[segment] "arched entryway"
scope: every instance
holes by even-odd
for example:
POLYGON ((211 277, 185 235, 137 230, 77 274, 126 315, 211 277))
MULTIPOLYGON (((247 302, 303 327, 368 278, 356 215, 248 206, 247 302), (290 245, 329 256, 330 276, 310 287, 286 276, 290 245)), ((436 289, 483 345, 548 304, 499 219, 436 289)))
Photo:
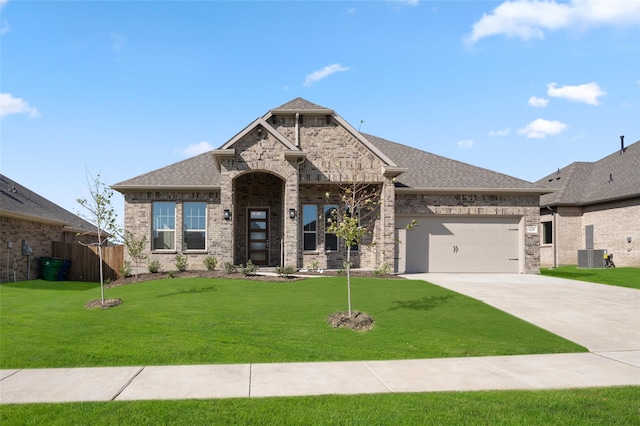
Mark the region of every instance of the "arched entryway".
POLYGON ((266 172, 260 172, 252 171, 236 177, 233 182, 234 212, 234 264, 245 264, 249 260, 259 266, 275 266, 281 264, 282 250, 281 246, 284 230, 284 203, 285 181, 276 175, 266 172))

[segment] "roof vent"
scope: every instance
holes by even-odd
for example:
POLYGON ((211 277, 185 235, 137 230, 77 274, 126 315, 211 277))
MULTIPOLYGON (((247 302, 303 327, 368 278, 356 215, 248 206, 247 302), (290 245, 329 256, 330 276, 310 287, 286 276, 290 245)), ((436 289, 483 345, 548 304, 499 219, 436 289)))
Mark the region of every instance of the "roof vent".
POLYGON ((621 135, 620 138, 621 143, 621 147, 620 154, 622 154, 624 153, 626 149, 624 145, 624 135, 621 135))

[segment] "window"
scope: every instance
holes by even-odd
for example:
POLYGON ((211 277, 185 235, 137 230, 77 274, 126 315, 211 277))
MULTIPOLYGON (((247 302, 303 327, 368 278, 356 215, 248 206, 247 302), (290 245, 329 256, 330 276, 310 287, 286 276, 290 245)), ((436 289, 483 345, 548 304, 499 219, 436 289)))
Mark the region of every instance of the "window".
POLYGON ((324 207, 325 227, 325 251, 338 251, 338 238, 336 234, 327 231, 333 221, 337 220, 338 210, 338 205, 327 205, 324 207))
POLYGON ((303 250, 307 251, 311 251, 316 250, 317 246, 317 206, 313 205, 303 205, 303 250))
POLYGON ((553 238, 552 223, 553 222, 550 221, 546 222, 542 222, 542 244, 552 244, 553 242, 553 238))
POLYGON ((175 202, 153 202, 153 227, 152 250, 175 250, 175 202))
POLYGON ((185 250, 205 250, 206 234, 206 203, 202 202, 185 202, 183 206, 184 246, 185 244, 185 250))

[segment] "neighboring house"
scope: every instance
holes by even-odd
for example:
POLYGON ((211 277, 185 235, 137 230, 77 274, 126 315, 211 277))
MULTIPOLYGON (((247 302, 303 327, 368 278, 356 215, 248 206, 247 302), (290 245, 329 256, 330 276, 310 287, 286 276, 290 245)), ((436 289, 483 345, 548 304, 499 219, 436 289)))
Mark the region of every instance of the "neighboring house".
POLYGON ((376 184, 381 194, 377 215, 367 225, 373 230, 365 244, 361 244, 352 255, 353 267, 372 270, 388 265, 397 272, 495 272, 534 273, 539 271, 539 197, 547 189, 532 183, 435 155, 359 132, 331 109, 297 98, 259 117, 217 149, 119 183, 112 187, 125 196, 125 229, 148 240, 148 255, 166 270, 175 269, 176 253, 187 255, 190 269, 202 269, 205 256, 215 256, 220 263, 244 264, 250 259, 253 263, 266 266, 289 265, 302 268, 315 264, 324 269, 342 269, 346 251, 344 245, 327 231, 327 214, 340 204, 340 193, 335 182, 353 180, 376 184), (404 229, 414 219, 419 223, 412 231, 404 229))
POLYGON ((540 200, 542 237, 541 244, 541 263, 544 268, 563 265, 576 265, 578 261, 578 249, 604 249, 613 254, 615 266, 640 266, 640 140, 625 148, 623 136, 621 138, 621 148, 612 154, 595 162, 575 162, 541 179, 537 183, 556 190, 552 193, 542 195, 540 200))
POLYGON ((72 242, 76 241, 89 242, 95 241, 96 227, 74 214, 53 203, 5 176, 0 174, 0 261, 2 273, 0 281, 19 281, 38 278, 39 267, 36 260, 41 257, 51 257, 52 242, 72 242))

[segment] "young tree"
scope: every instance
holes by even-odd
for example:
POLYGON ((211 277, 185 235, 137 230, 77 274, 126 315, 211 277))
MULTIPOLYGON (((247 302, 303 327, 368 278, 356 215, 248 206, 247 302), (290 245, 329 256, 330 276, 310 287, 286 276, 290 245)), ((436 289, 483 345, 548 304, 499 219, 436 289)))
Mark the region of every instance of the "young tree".
POLYGON ((79 215, 97 227, 97 243, 83 244, 90 246, 97 246, 99 259, 99 268, 101 292, 101 304, 104 305, 104 289, 103 266, 102 247, 107 242, 109 237, 116 239, 120 237, 122 233, 117 221, 117 215, 111 201, 114 192, 102 181, 99 174, 95 178, 87 171, 87 180, 90 196, 87 198, 78 198, 77 201, 88 213, 79 215))
POLYGON ((134 262, 135 267, 134 276, 138 277, 137 276, 139 265, 139 263, 147 259, 147 255, 145 254, 146 244, 146 236, 143 235, 141 238, 137 239, 134 234, 127 230, 124 234, 124 243, 131 258, 134 262))
POLYGON ((354 246, 362 244, 364 236, 372 232, 370 227, 373 223, 378 211, 378 207, 381 202, 382 185, 378 183, 369 183, 358 180, 358 174, 356 170, 346 182, 337 184, 342 204, 328 220, 330 224, 327 231, 334 234, 344 242, 347 250, 347 256, 345 264, 347 277, 348 314, 351 319, 352 313, 350 279, 351 259, 351 251, 354 246))

